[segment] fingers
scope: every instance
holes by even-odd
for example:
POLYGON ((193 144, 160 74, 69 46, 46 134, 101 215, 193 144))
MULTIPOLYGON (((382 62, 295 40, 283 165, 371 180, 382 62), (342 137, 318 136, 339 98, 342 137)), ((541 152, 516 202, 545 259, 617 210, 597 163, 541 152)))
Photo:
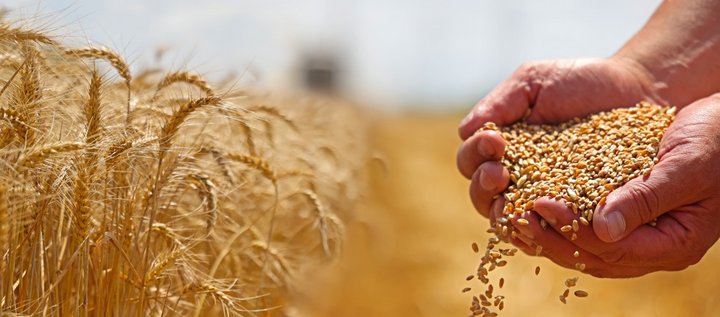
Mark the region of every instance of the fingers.
POLYGON ((503 157, 505 150, 505 142, 500 134, 495 131, 486 130, 476 134, 471 137, 462 144, 457 154, 457 166, 462 175, 470 179, 480 164, 486 161, 495 160, 499 160, 503 157))
POLYGON ((669 156, 662 160, 656 164, 649 175, 636 178, 631 180, 627 183, 609 194, 604 205, 599 205, 594 214, 593 228, 598 237, 605 242, 615 242, 621 240, 638 227, 651 221, 666 212, 695 201, 698 195, 696 190, 688 185, 696 182, 698 178, 689 168, 685 168, 687 159, 669 156))
MULTIPOLYGON (((524 213, 523 218, 528 220, 528 224, 524 225, 517 223, 518 217, 512 220, 513 224, 521 234, 527 236, 526 232, 532 232, 533 237, 531 243, 542 246, 542 248, 532 247, 519 247, 518 243, 514 243, 521 250, 531 255, 540 250, 540 255, 546 257, 557 264, 567 268, 579 270, 597 277, 615 278, 634 277, 643 275, 661 269, 653 265, 631 266, 607 263, 591 252, 585 250, 576 245, 556 231, 549 228, 543 230, 540 224, 540 217, 534 212, 524 213), (577 256, 574 255, 577 250, 577 256)), ((529 242, 523 242, 525 245, 529 242)))
POLYGON ((641 266, 645 263, 636 259, 632 259, 628 256, 630 245, 625 245, 608 243, 599 239, 592 228, 569 208, 565 204, 564 200, 557 200, 543 197, 535 201, 534 209, 540 217, 546 221, 548 225, 547 231, 551 228, 558 234, 577 247, 591 253, 604 262, 609 264, 630 265, 636 265, 641 266))
MULTIPOLYGON (((535 201, 533 210, 549 224, 545 229, 538 225, 529 225, 516 227, 520 232, 527 236, 532 236, 537 243, 548 239, 544 236, 551 232, 565 239, 565 244, 578 250, 585 250, 606 264, 628 267, 648 268, 650 266, 665 270, 672 269, 680 269, 689 265, 689 259, 693 258, 692 250, 684 250, 682 241, 689 241, 684 227, 677 221, 663 218, 659 219, 656 228, 646 225, 639 227, 624 239, 614 243, 606 243, 598 238, 591 227, 582 224, 572 210, 567 207, 563 201, 544 197, 535 201), (577 225, 573 225, 573 221, 577 221, 577 225), (574 234, 576 239, 571 239, 574 234)), ((555 245, 544 245, 554 256, 562 258, 556 261, 566 261, 573 250, 568 252, 567 247, 559 253, 555 252, 557 248, 555 245)), ((689 217, 686 212, 678 216, 689 217)), ((692 222, 686 219, 682 222, 688 224, 692 222)))
POLYGON ((501 196, 499 198, 494 200, 491 204, 491 206, 490 211, 488 216, 490 220, 491 224, 491 227, 495 227, 497 219, 502 216, 503 210, 502 212, 505 202, 505 198, 501 196))
POLYGON ((535 97, 539 90, 539 86, 538 81, 533 79, 536 74, 534 65, 526 64, 517 69, 514 74, 504 81, 484 98, 478 102, 467 116, 462 121, 459 128, 459 134, 462 139, 466 140, 486 122, 493 122, 499 125, 505 125, 510 124, 522 118, 526 113, 529 108, 531 102, 535 97))
POLYGON ((502 164, 496 161, 489 161, 481 164, 473 175, 470 187, 470 196, 476 210, 481 214, 488 217, 490 208, 492 201, 492 197, 502 192, 508 186, 509 180, 509 174, 502 164))
POLYGON ((704 211, 697 212, 703 208, 696 205, 674 210, 659 217, 654 226, 648 225, 643 225, 637 228, 626 237, 615 244, 624 251, 622 258, 623 262, 647 263, 649 258, 655 265, 662 266, 664 270, 680 270, 698 262, 717 239, 714 234, 708 232, 707 219, 696 216, 704 211))

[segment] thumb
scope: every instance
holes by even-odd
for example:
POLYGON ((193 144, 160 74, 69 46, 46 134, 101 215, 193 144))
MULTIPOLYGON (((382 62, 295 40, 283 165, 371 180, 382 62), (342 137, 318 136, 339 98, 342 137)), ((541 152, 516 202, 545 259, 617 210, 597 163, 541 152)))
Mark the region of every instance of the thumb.
POLYGON ((647 223, 658 217, 666 212, 692 202, 694 198, 694 190, 688 186, 695 181, 689 170, 685 168, 679 159, 670 158, 660 162, 653 167, 649 175, 639 176, 613 191, 607 196, 606 203, 598 206, 593 216, 593 228, 597 236, 605 242, 616 242, 628 235, 638 227, 647 223))

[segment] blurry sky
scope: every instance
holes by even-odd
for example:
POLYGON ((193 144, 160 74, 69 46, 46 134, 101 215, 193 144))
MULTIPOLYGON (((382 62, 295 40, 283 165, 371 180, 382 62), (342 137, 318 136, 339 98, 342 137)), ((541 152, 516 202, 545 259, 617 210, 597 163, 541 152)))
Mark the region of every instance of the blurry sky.
POLYGON ((2 3, 20 16, 39 16, 70 42, 84 44, 86 38, 120 51, 138 68, 152 65, 154 48, 164 46, 170 49, 165 62, 167 66, 186 67, 218 79, 231 72, 244 73, 244 80, 275 89, 293 89, 298 87, 300 64, 308 54, 330 54, 340 62, 339 82, 344 94, 356 100, 384 107, 423 109, 466 109, 525 60, 571 57, 609 56, 642 26, 660 0, 550 1, 524 0, 505 1, 491 0, 233 0, 78 0, 71 1, 37 0, 6 0, 2 3))

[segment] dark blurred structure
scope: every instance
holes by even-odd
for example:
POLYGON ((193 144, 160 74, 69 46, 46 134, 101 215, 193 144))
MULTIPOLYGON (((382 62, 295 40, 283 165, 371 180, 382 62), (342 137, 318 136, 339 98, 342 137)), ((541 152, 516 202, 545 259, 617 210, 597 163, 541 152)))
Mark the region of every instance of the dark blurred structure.
POLYGON ((337 54, 325 51, 316 51, 312 52, 307 52, 301 57, 300 64, 301 86, 305 89, 315 92, 326 94, 337 94, 338 86, 338 82, 339 63, 337 54))

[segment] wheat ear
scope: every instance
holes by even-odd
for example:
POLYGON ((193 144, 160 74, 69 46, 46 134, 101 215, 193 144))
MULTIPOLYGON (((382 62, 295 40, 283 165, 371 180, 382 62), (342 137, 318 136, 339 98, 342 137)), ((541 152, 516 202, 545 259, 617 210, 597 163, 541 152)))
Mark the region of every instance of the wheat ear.
POLYGON ((161 153, 164 153, 170 146, 170 142, 182 124, 187 118, 188 116, 201 107, 212 104, 216 104, 220 102, 220 98, 214 97, 206 97, 190 101, 179 108, 162 128, 159 137, 161 153))
POLYGON ((302 192, 312 203, 317 213, 317 217, 315 223, 318 228, 321 238, 322 246, 326 256, 331 257, 333 254, 330 248, 329 226, 332 225, 337 229, 337 234, 341 236, 344 235, 344 227, 341 220, 337 218, 334 214, 328 212, 324 205, 316 193, 311 190, 306 190, 302 192))
POLYGON ((277 118, 284 122, 289 126, 295 130, 299 130, 298 129, 297 125, 288 117, 277 109, 266 105, 257 105, 250 107, 249 112, 258 112, 265 113, 269 115, 277 118))
POLYGON ((226 156, 230 159, 239 162, 243 163, 260 171, 264 177, 271 181, 272 181, 274 185, 277 181, 277 174, 271 167, 268 162, 257 156, 245 155, 234 153, 227 153, 226 156))
POLYGON ((199 174, 191 174, 187 176, 198 184, 198 189, 201 194, 205 200, 206 210, 208 214, 208 217, 206 221, 207 225, 207 232, 210 233, 214 228, 217 217, 217 200, 216 188, 213 182, 207 176, 199 174))
POLYGON ((65 54, 79 57, 100 59, 105 60, 113 66, 121 77, 125 80, 127 91, 126 124, 130 124, 130 109, 131 87, 131 81, 132 77, 128 65, 120 55, 106 48, 84 48, 80 49, 73 49, 65 50, 65 54))
POLYGON ((16 164, 18 170, 24 170, 32 168, 46 159, 55 154, 70 152, 79 150, 84 148, 84 144, 76 142, 63 142, 40 147, 35 149, 31 152, 21 157, 16 164))
POLYGON ((157 100, 160 91, 169 86, 175 83, 183 82, 194 86, 198 88, 205 93, 208 98, 215 95, 213 90, 203 78, 196 74, 193 74, 186 71, 177 71, 179 72, 174 72, 167 75, 158 83, 156 91, 151 101, 157 100))
POLYGON ((120 55, 106 48, 97 48, 91 47, 89 48, 71 49, 65 50, 65 54, 85 58, 92 58, 105 60, 113 66, 121 77, 125 80, 127 86, 129 87, 132 77, 128 65, 120 55))
POLYGON ((77 170, 77 174, 75 183, 74 196, 75 205, 73 211, 75 226, 73 232, 78 242, 82 242, 89 234, 92 221, 90 197, 90 179, 88 167, 81 164, 77 170))
POLYGON ((11 123, 15 131, 20 137, 24 137, 28 130, 29 125, 25 117, 13 109, 4 108, 0 108, 0 118, 1 118, 11 123))
POLYGON ((0 24, 0 40, 18 41, 19 42, 30 41, 53 45, 57 44, 57 42, 49 37, 38 31, 28 30, 20 28, 14 27, 4 24, 0 24))
POLYGON ((184 247, 178 247, 171 251, 163 253, 156 258, 151 267, 148 271, 145 276, 145 284, 146 284, 156 279, 172 265, 173 265, 180 256, 186 251, 184 247))
POLYGON ((100 109, 101 105, 101 92, 102 78, 96 70, 93 70, 88 91, 88 100, 83 110, 84 110, 85 119, 87 123, 86 143, 92 147, 98 142, 102 130, 100 109))

